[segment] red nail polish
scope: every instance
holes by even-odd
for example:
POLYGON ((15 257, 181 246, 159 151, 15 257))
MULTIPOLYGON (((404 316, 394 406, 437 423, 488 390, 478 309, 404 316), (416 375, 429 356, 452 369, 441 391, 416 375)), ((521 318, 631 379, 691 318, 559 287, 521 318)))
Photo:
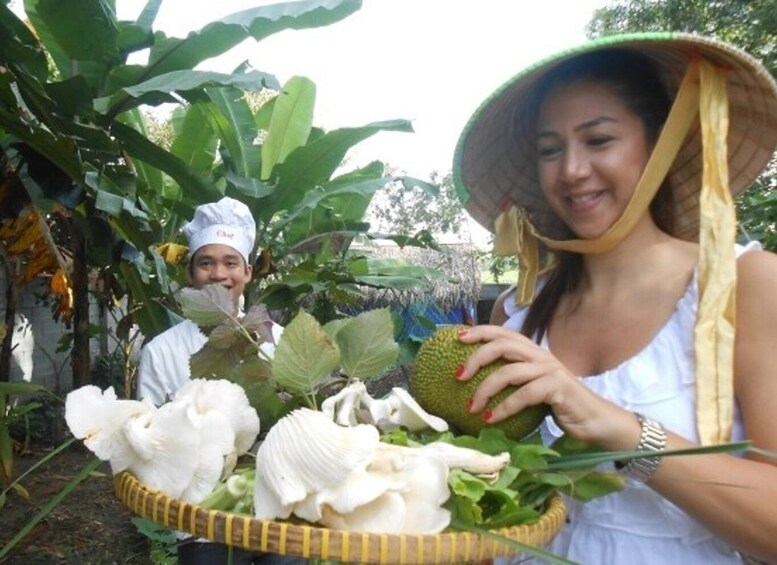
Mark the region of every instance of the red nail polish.
POLYGON ((461 379, 463 374, 465 370, 465 366, 461 365, 456 368, 456 369, 454 373, 455 378, 457 379, 461 379))
POLYGON ((488 409, 483 412, 482 417, 485 422, 490 422, 493 416, 493 411, 489 409, 488 409))
POLYGON ((466 328, 464 328, 457 331, 457 337, 461 338, 463 336, 467 334, 469 330, 466 328))
POLYGON ((466 402, 466 408, 468 412, 470 412, 474 403, 474 399, 473 398, 469 398, 466 402))

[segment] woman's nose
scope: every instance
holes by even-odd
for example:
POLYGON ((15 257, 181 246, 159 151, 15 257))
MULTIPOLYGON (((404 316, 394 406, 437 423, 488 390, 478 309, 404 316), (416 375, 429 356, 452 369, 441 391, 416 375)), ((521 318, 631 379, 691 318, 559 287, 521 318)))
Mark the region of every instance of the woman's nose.
POLYGON ((591 171, 590 161, 587 154, 583 148, 577 147, 571 143, 564 152, 562 163, 562 176, 564 181, 570 184, 573 184, 578 181, 589 176, 591 171))

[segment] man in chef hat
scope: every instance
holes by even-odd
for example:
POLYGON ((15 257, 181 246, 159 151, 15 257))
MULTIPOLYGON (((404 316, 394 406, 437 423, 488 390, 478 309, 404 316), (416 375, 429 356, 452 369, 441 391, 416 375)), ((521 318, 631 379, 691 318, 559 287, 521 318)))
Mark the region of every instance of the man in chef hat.
MULTIPOLYGON (((255 244, 256 228, 255 221, 249 209, 244 203, 229 197, 224 197, 219 201, 198 206, 191 222, 187 223, 182 230, 189 243, 189 256, 188 277, 190 286, 198 288, 211 284, 220 284, 229 290, 235 302, 236 311, 241 306, 245 287, 252 277, 252 266, 249 258, 255 244)), ((208 339, 192 320, 185 320, 150 340, 143 348, 138 371, 137 398, 147 398, 157 405, 164 403, 168 397, 190 380, 189 358, 202 348, 208 339)), ((260 346, 270 356, 274 350, 274 343, 265 343, 260 346)), ((276 324, 272 329, 276 342, 283 328, 276 324)))
MULTIPOLYGON (((230 291, 237 311, 241 307, 245 287, 252 277, 251 254, 255 245, 256 229, 255 221, 249 209, 244 203, 229 197, 224 197, 219 201, 198 206, 191 222, 181 228, 189 243, 189 257, 188 274, 189 284, 197 289, 210 284, 220 284, 230 291)), ((190 379, 189 357, 202 348, 208 339, 195 323, 187 319, 155 337, 142 350, 138 373, 137 397, 150 399, 155 405, 160 405, 190 379)), ((180 565, 216 565, 231 563, 238 565, 253 563, 272 565, 288 565, 306 563, 303 559, 267 553, 253 553, 233 547, 231 556, 226 545, 187 537, 178 545, 178 561, 180 565)), ((259 347, 270 356, 274 350, 274 343, 264 343, 259 347)), ((273 330, 275 341, 279 339, 283 328, 275 323, 273 330)))

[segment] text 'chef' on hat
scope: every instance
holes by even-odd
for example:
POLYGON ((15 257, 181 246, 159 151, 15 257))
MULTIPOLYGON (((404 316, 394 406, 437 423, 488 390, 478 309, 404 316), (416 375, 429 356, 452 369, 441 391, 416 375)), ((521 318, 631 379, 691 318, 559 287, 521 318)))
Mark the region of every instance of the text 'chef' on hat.
POLYGON ((189 241, 189 254, 191 258, 199 248, 209 244, 221 244, 229 246, 237 250, 248 264, 250 254, 254 248, 256 235, 256 224, 250 210, 244 203, 229 197, 224 197, 217 202, 200 205, 196 208, 192 221, 183 226, 182 231, 189 241))

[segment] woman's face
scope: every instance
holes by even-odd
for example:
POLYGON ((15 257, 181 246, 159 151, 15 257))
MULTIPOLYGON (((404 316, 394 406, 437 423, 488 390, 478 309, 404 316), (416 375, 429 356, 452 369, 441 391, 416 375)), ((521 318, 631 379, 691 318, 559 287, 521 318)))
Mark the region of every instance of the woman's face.
POLYGON ((560 86, 549 92, 540 108, 537 126, 538 171, 541 187, 549 205, 578 238, 592 239, 602 235, 621 215, 631 197, 650 155, 651 147, 647 140, 643 123, 607 85, 591 81, 580 81, 560 86))
POLYGON ((246 264, 241 254, 232 247, 221 244, 207 244, 197 250, 192 259, 189 271, 191 285, 196 288, 200 288, 206 285, 215 283, 220 284, 229 290, 233 298, 237 303, 252 275, 252 267, 246 264))

